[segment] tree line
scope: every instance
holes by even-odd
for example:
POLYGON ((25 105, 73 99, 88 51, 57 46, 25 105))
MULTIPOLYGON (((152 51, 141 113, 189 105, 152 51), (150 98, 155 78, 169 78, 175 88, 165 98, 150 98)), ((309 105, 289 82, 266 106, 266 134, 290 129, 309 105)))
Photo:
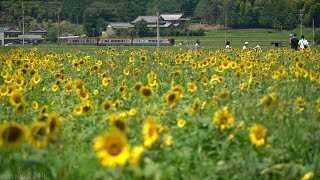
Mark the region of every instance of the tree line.
POLYGON ((83 24, 88 34, 93 32, 98 33, 110 22, 132 22, 137 16, 144 15, 155 15, 158 10, 161 13, 183 13, 193 22, 224 25, 229 28, 257 28, 255 27, 270 28, 289 29, 294 28, 302 23, 305 26, 312 26, 313 21, 317 28, 320 24, 320 0, 54 0, 50 1, 44 0, 2 0, 0 6, 0 23, 15 26, 21 24, 22 10, 22 3, 24 7, 24 14, 29 17, 39 22, 44 21, 51 21, 55 22, 64 20, 77 24, 83 24))

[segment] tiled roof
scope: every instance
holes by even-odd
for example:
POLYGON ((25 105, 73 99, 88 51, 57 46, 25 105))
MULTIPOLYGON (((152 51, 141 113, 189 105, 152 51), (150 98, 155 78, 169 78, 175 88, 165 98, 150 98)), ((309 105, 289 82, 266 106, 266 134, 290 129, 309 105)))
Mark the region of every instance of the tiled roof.
POLYGON ((114 28, 117 29, 124 28, 128 28, 135 27, 133 25, 128 22, 110 22, 109 25, 114 28))
POLYGON ((153 23, 157 22, 157 16, 139 16, 131 23, 136 23, 137 21, 144 20, 148 23, 153 23))
POLYGON ((179 13, 175 14, 162 14, 160 15, 164 20, 169 21, 179 20, 183 15, 182 13, 179 13))

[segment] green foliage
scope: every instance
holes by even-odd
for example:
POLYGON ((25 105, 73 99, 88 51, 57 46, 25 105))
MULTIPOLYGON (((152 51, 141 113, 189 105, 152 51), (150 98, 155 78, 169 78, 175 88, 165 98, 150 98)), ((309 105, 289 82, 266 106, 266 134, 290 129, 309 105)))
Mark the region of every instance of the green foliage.
POLYGON ((141 20, 136 22, 134 27, 138 37, 149 37, 150 35, 150 31, 148 27, 147 26, 147 22, 145 20, 141 20))
POLYGON ((315 42, 316 44, 320 44, 320 29, 318 28, 315 33, 315 42))

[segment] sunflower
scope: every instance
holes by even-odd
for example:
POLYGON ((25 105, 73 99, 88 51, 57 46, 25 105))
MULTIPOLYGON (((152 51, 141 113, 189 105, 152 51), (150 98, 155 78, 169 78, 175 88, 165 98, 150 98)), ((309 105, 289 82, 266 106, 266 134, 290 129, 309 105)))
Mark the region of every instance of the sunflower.
POLYGON ((74 85, 77 90, 80 90, 85 88, 85 84, 81 79, 80 81, 79 79, 75 81, 74 85))
POLYGON ((176 92, 179 98, 181 98, 183 95, 183 87, 179 85, 176 85, 172 86, 171 90, 172 92, 176 92))
POLYGON ((301 97, 297 97, 299 98, 296 98, 294 102, 295 106, 298 110, 299 111, 303 111, 306 104, 305 100, 301 97))
POLYGON ((8 92, 8 90, 7 85, 0 85, 0 96, 7 96, 8 92))
POLYGON ((128 67, 127 67, 123 69, 123 73, 127 76, 129 75, 129 71, 130 72, 128 67))
POLYGON ((105 86, 109 85, 112 81, 112 78, 110 77, 103 77, 102 80, 102 85, 105 86))
POLYGON ((261 103, 259 104, 262 104, 265 112, 268 112, 273 105, 276 99, 275 93, 271 93, 269 94, 268 94, 262 97, 264 98, 261 99, 261 103))
POLYGON ((47 145, 49 138, 49 132, 47 127, 46 129, 46 123, 37 121, 34 121, 31 125, 30 129, 30 133, 28 139, 29 143, 33 145, 38 147, 42 147, 46 145, 47 145))
POLYGON ((213 123, 217 129, 224 131, 223 130, 228 128, 233 125, 234 119, 231 113, 229 112, 227 107, 223 107, 223 108, 217 111, 214 115, 213 119, 213 123))
POLYGON ((139 92, 140 89, 143 85, 141 81, 137 82, 136 82, 133 87, 134 90, 138 92, 139 92))
POLYGON ((14 91, 10 97, 10 102, 13 106, 24 103, 24 96, 18 91, 14 91))
POLYGON ((50 136, 56 136, 59 132, 61 128, 62 122, 62 117, 58 114, 60 113, 54 112, 52 112, 49 114, 47 127, 49 134, 50 132, 50 136))
POLYGON ((171 92, 167 95, 165 95, 165 101, 164 102, 170 105, 174 105, 179 96, 177 92, 172 92, 174 91, 171 92))
POLYGON ((15 110, 16 114, 20 115, 23 114, 24 110, 25 112, 26 107, 24 103, 20 103, 15 105, 15 110))
POLYGON ((80 89, 78 90, 77 91, 77 95, 82 101, 87 100, 91 97, 90 96, 89 92, 85 89, 80 89))
POLYGON ((48 105, 44 105, 44 107, 43 105, 40 111, 40 114, 45 114, 49 112, 49 108, 48 105))
POLYGON ((104 131, 96 137, 94 141, 93 148, 96 154, 96 156, 100 161, 103 166, 112 167, 114 167, 125 164, 129 158, 130 154, 130 148, 128 144, 128 142, 124 134, 119 131, 115 129, 108 131, 104 131))
POLYGON ((147 86, 143 86, 141 87, 139 93, 140 91, 140 96, 144 98, 144 99, 148 99, 151 98, 152 94, 153 96, 153 92, 151 88, 147 86))
POLYGON ((314 172, 312 171, 310 171, 306 173, 299 179, 302 180, 310 180, 314 179, 314 172))
POLYGON ((193 92, 192 93, 196 91, 197 89, 197 85, 193 82, 189 82, 187 87, 189 92, 193 92))
POLYGON ((80 112, 84 113, 88 113, 90 112, 94 109, 94 105, 93 102, 89 100, 86 100, 82 102, 81 105, 82 111, 80 112))
POLYGON ((135 167, 139 166, 141 154, 143 153, 144 149, 142 146, 135 146, 131 149, 130 154, 130 156, 129 161, 130 165, 135 167))
POLYGON ((143 132, 142 130, 143 136, 143 138, 144 142, 143 142, 145 147, 150 148, 154 142, 158 139, 157 124, 155 118, 152 116, 148 116, 145 120, 143 127, 143 132))
POLYGON ((117 129, 125 134, 127 134, 128 130, 128 126, 124 118, 116 114, 110 114, 108 118, 110 127, 115 128, 117 129))
POLYGON ((51 89, 54 93, 55 92, 59 89, 59 86, 55 84, 51 87, 51 89))
POLYGON ((317 112, 320 112, 320 98, 318 98, 316 102, 316 108, 317 112))
POLYGON ((111 107, 113 103, 112 100, 110 100, 107 99, 102 103, 102 107, 103 111, 107 112, 111 107))
POLYGON ((19 146, 24 143, 25 139, 28 135, 28 129, 22 125, 14 122, 6 122, 0 125, 0 148, 14 148, 19 146))
POLYGON ((200 98, 198 97, 196 98, 195 99, 193 103, 192 112, 195 113, 200 109, 200 98))
POLYGON ((178 127, 181 128, 185 126, 186 122, 184 119, 179 119, 177 122, 178 127))
POLYGON ((140 59, 141 62, 146 62, 147 61, 147 57, 145 56, 141 56, 140 59))
POLYGON ((23 77, 24 76, 16 76, 14 79, 15 84, 20 87, 24 85, 25 81, 23 77))
POLYGON ((254 125, 250 127, 250 135, 249 133, 251 143, 256 146, 259 147, 264 145, 265 143, 266 134, 266 130, 264 126, 260 124, 254 124, 254 125))

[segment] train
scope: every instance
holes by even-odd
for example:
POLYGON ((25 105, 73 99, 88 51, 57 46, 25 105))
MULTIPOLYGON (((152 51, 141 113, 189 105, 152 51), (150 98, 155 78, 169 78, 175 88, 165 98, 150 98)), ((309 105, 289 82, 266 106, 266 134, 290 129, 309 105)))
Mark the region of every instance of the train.
POLYGON ((159 45, 162 46, 174 46, 175 42, 175 40, 171 38, 157 38, 153 37, 149 38, 107 38, 81 37, 73 37, 71 38, 67 38, 67 44, 70 45, 87 45, 108 46, 157 46, 158 44, 158 39, 159 41, 159 45))

